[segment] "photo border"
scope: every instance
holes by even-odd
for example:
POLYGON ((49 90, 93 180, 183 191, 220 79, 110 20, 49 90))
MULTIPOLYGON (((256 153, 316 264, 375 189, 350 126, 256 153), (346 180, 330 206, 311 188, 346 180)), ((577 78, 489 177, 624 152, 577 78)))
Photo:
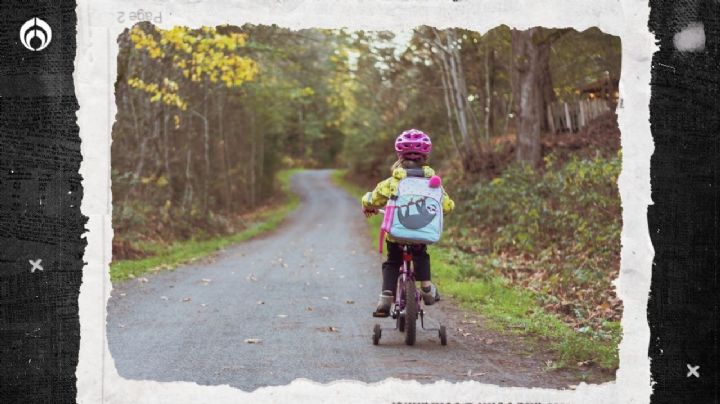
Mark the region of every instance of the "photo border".
POLYGON ((653 251, 648 231, 647 208, 650 203, 650 157, 654 149, 649 122, 651 59, 656 47, 648 26, 649 7, 648 2, 567 0, 555 1, 552 8, 538 1, 517 1, 509 4, 501 1, 371 0, 330 1, 326 0, 288 0, 212 2, 80 0, 78 4, 77 49, 74 75, 79 106, 78 116, 83 158, 80 170, 85 191, 82 203, 82 213, 89 217, 84 269, 79 301, 81 337, 77 374, 78 402, 271 402, 289 398, 296 402, 400 402, 404 401, 503 402, 649 402, 651 390, 647 309, 653 251), (109 266, 113 231, 111 222, 110 155, 111 131, 116 112, 114 94, 119 34, 136 22, 118 22, 118 14, 142 11, 161 18, 152 22, 163 29, 182 24, 194 28, 202 26, 257 24, 274 24, 291 29, 314 28, 348 28, 354 30, 405 30, 421 25, 431 25, 439 28, 460 27, 484 33, 502 24, 521 29, 537 26, 552 28, 572 27, 579 31, 595 26, 604 32, 621 37, 622 52, 618 120, 621 133, 622 169, 618 182, 623 210, 621 269, 615 284, 624 307, 622 320, 623 338, 619 348, 620 365, 614 381, 596 385, 581 383, 575 390, 558 390, 539 388, 501 387, 473 381, 453 383, 442 381, 427 384, 395 379, 374 383, 342 380, 324 384, 298 378, 289 385, 266 387, 250 392, 226 386, 202 386, 195 383, 128 380, 119 376, 107 346, 106 329, 106 307, 111 289, 109 266))

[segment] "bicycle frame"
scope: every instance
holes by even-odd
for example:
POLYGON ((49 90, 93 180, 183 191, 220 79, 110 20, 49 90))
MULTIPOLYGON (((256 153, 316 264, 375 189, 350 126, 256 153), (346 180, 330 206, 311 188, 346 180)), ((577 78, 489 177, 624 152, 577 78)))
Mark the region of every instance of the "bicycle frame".
MULTIPOLYGON (((396 297, 395 306, 398 313, 403 310, 404 310, 406 305, 404 284, 409 281, 415 285, 416 280, 415 279, 414 269, 412 262, 413 257, 409 245, 403 244, 403 263, 400 269, 400 272, 396 286, 396 297)), ((420 294, 416 292, 416 303, 420 309, 420 294)))

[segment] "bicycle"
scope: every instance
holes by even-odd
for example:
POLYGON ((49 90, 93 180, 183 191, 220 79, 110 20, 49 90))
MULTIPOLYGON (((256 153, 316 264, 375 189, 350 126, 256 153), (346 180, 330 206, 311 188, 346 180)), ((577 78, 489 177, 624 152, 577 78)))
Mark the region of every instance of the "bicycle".
MULTIPOLYGON (((412 244, 402 244, 403 254, 403 261, 398 278, 396 289, 394 307, 391 311, 391 317, 397 321, 394 329, 405 333, 405 345, 414 345, 416 338, 416 324, 419 316, 422 329, 430 331, 438 331, 440 341, 443 346, 447 345, 447 334, 445 326, 440 323, 438 328, 424 328, 424 311, 421 306, 421 298, 420 291, 417 289, 413 265, 412 248, 412 244)), ((373 329, 373 344, 378 345, 381 338, 383 328, 377 322, 373 329)), ((378 212, 385 214, 384 209, 379 209, 378 212)))

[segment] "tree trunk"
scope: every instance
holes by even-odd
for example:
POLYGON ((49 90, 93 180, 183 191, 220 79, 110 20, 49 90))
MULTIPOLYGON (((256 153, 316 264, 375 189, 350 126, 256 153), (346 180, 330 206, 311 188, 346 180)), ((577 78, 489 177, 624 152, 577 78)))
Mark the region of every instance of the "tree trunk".
POLYGON ((163 151, 163 155, 165 175, 168 183, 167 186, 170 191, 168 197, 168 199, 172 201, 173 197, 173 179, 172 172, 170 166, 170 145, 167 126, 168 126, 169 116, 167 109, 164 105, 163 107, 163 123, 162 127, 163 151))
MULTIPOLYGON (((459 148, 458 144, 456 140, 454 131, 452 111, 450 103, 450 90, 447 81, 446 76, 443 72, 441 75, 441 81, 443 88, 444 101, 446 108, 448 129, 451 139, 453 145, 457 155, 459 161, 464 162, 466 158, 463 152, 464 149, 459 148)), ((463 169, 466 169, 465 164, 462 164, 463 169)))
MULTIPOLYGON (((257 177, 261 179, 261 182, 265 177, 265 166, 264 143, 265 135, 264 133, 259 136, 258 142, 259 142, 257 153, 258 157, 257 166, 258 168, 257 177)), ((256 118, 255 111, 254 109, 252 114, 253 122, 253 130, 256 131, 256 118)), ((265 197, 264 189, 261 186, 260 191, 260 195, 261 199, 265 197)), ((274 178, 271 178, 269 182, 274 184, 274 178)))
POLYGON ((224 129, 224 93, 222 89, 218 89, 217 92, 219 93, 217 101, 218 115, 218 131, 222 141, 222 148, 225 176, 225 207, 227 212, 229 213, 233 211, 232 195, 231 190, 230 159, 228 154, 228 150, 230 146, 227 141, 224 129))
POLYGON ((493 99, 494 83, 495 55, 495 50, 491 47, 486 54, 485 63, 485 90, 486 94, 485 109, 485 118, 484 122, 485 130, 485 135, 487 139, 493 136, 494 127, 494 119, 493 115, 494 107, 493 99))
POLYGON ((204 110, 203 110, 204 138, 204 150, 205 172, 205 177, 203 181, 202 211, 206 215, 208 211, 209 187, 209 183, 211 174, 210 171, 210 137, 209 132, 208 109, 208 104, 207 85, 206 88, 206 93, 203 104, 204 110))
POLYGON ((255 114, 254 109, 251 113, 251 145, 250 178, 250 206, 255 208, 256 200, 256 145, 257 141, 256 137, 256 129, 255 114))
POLYGON ((182 206, 183 211, 187 211, 188 209, 192 209, 193 198, 192 177, 191 170, 192 150, 189 143, 186 152, 185 177, 185 190, 184 190, 182 206))
POLYGON ((538 103, 541 113, 540 123, 541 123, 541 132, 548 132, 550 127, 547 116, 544 112, 551 103, 555 101, 556 97, 554 91, 552 81, 552 77, 550 69, 550 52, 552 43, 546 40, 538 44, 538 56, 539 70, 538 77, 540 90, 538 94, 539 99, 538 103))
POLYGON ((464 170, 474 171, 476 167, 476 162, 478 152, 477 137, 480 127, 476 117, 469 104, 466 83, 459 51, 457 49, 456 38, 453 30, 449 29, 445 31, 445 40, 444 44, 438 31, 433 29, 434 36, 433 45, 438 48, 436 59, 441 69, 441 76, 446 97, 446 106, 449 110, 448 117, 454 114, 461 139, 460 143, 453 141, 458 150, 462 150, 461 157, 464 170))
POLYGON ((516 157, 517 161, 530 164, 534 167, 539 163, 541 156, 541 145, 540 140, 541 122, 545 114, 541 104, 542 96, 542 86, 543 62, 542 57, 546 57, 550 54, 542 52, 534 37, 540 28, 532 28, 525 31, 512 30, 512 45, 514 58, 515 82, 513 86, 518 95, 517 124, 517 138, 516 157))

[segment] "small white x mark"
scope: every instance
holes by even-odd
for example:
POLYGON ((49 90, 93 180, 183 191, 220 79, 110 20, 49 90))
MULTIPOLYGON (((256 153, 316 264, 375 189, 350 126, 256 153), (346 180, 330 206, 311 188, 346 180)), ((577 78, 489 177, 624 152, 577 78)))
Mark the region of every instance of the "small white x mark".
POLYGON ((34 261, 33 260, 29 260, 29 262, 32 266, 31 271, 31 273, 34 273, 36 269, 42 271, 44 270, 42 266, 40 264, 42 261, 42 259, 38 259, 34 261))
POLYGON ((698 378, 700 377, 698 370, 700 366, 692 366, 689 364, 687 364, 687 367, 689 370, 686 377, 689 377, 694 376, 698 378))

